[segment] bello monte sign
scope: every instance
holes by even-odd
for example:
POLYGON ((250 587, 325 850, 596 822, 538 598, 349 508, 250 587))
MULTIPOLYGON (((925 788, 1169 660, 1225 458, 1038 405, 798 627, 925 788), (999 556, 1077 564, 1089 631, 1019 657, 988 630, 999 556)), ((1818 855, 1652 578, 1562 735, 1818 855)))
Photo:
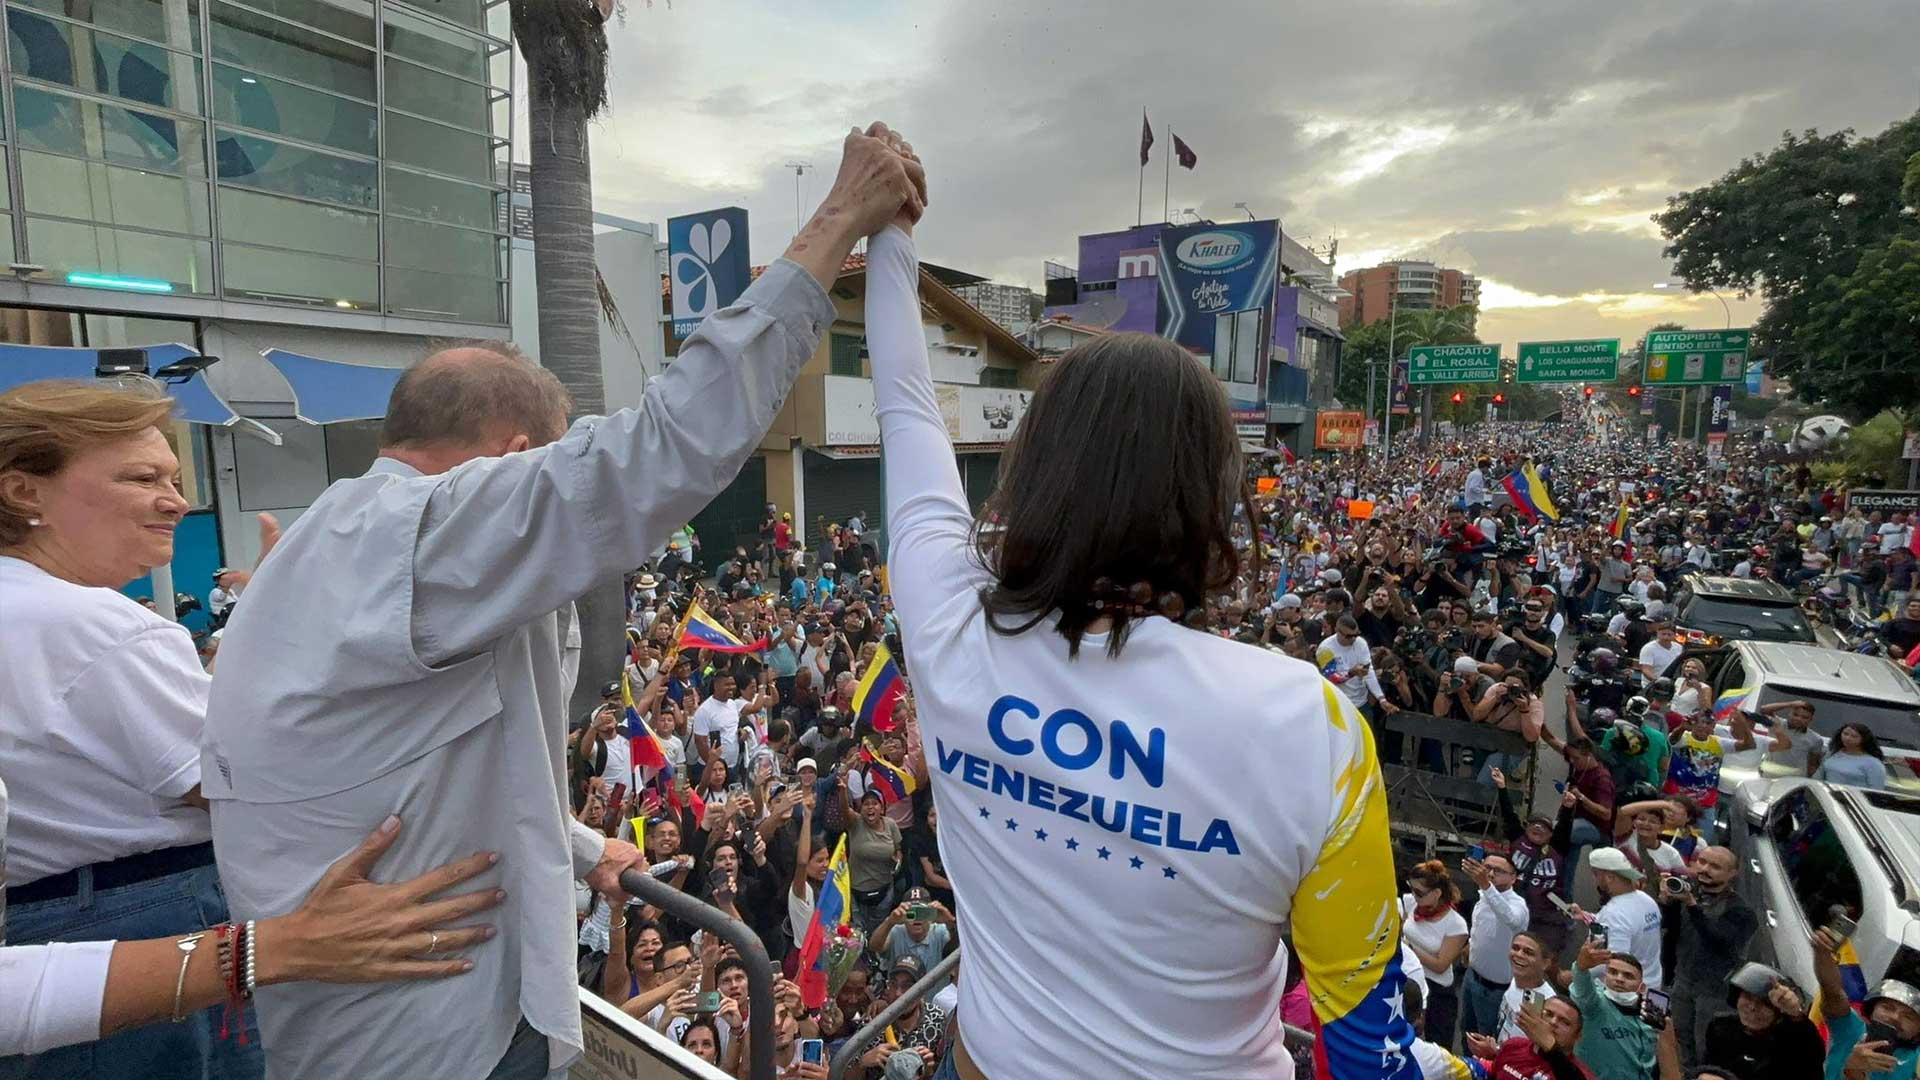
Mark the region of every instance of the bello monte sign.
POLYGON ((1612 382, 1618 377, 1619 339, 1590 339, 1549 342, 1523 342, 1518 346, 1516 378, 1518 383, 1612 382))

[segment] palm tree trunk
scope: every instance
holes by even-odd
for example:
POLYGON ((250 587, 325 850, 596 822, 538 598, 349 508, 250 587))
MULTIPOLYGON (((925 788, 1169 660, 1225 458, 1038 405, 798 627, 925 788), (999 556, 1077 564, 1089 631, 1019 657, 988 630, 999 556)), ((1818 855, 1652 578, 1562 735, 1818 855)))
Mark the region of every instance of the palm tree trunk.
MULTIPOLYGON (((528 66, 530 171, 540 358, 573 396, 573 417, 604 414, 605 400, 600 354, 598 274, 595 261, 588 123, 606 99, 605 33, 593 0, 514 0, 511 7, 515 35, 528 66)), ((618 677, 624 648, 625 582, 614 579, 597 585, 577 599, 583 653, 570 711, 575 716, 598 704, 600 688, 618 677)))

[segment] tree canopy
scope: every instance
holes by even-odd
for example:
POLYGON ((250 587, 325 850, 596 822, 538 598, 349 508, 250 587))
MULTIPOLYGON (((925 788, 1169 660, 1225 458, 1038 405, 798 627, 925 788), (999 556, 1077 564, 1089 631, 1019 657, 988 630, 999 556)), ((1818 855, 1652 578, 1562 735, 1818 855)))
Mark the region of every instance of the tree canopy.
POLYGON ((1877 135, 1861 139, 1852 132, 1787 134, 1773 151, 1746 159, 1715 183, 1671 197, 1655 219, 1669 243, 1664 252, 1688 286, 1763 296, 1767 306, 1754 328, 1754 352, 1775 376, 1790 380, 1797 395, 1860 418, 1889 405, 1920 405, 1920 215, 1920 112, 1877 135))

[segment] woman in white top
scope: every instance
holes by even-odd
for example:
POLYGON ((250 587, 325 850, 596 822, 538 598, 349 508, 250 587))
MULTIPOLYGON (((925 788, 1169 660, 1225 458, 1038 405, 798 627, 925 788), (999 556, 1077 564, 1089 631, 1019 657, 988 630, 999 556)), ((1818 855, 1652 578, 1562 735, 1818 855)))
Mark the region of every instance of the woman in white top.
MULTIPOLYGON (((174 403, 157 385, 53 381, 28 384, 0 394, 0 608, 7 622, 0 649, 0 769, 11 789, 11 843, 5 872, 6 941, 20 947, 72 941, 36 955, 51 973, 72 966, 83 981, 98 978, 110 958, 116 980, 79 1028, 29 1030, 27 1043, 36 1050, 75 1041, 80 1030, 120 1032, 90 1045, 68 1046, 15 1066, 21 1075, 199 1077, 210 1068, 229 1078, 261 1074, 263 1061, 247 1010, 248 1045, 216 1038, 220 1017, 202 1008, 183 1023, 120 1031, 155 1018, 113 992, 131 985, 139 995, 157 991, 173 941, 113 947, 111 941, 185 936, 225 922, 228 912, 215 872, 206 805, 199 795, 199 743, 208 684, 187 631, 116 591, 172 557, 174 529, 188 507, 178 490, 179 466, 164 434, 174 403)), ((272 542, 271 518, 264 518, 263 545, 272 542)), ((444 930, 437 939, 443 951, 455 944, 444 930)), ((22 1000, 0 994, 0 1009, 22 1000)))
POLYGON ((1185 627, 1180 620, 1231 588, 1239 560, 1230 537, 1235 505, 1245 502, 1241 451, 1221 384, 1186 347, 1140 334, 1107 334, 1062 356, 1045 375, 1008 447, 989 511, 999 528, 976 529, 929 368, 912 229, 917 203, 869 243, 866 312, 888 500, 889 571, 934 794, 942 813, 941 852, 966 925, 955 1048, 935 1080, 1058 1076, 1219 1078, 1286 1075, 1279 1008, 1286 958, 1280 928, 1290 923, 1322 1027, 1321 1048, 1338 1080, 1382 1076, 1383 1046, 1409 1052, 1414 1036, 1400 1009, 1399 919, 1380 777, 1366 723, 1311 665, 1185 627))
POLYGON ((1461 892, 1443 862, 1433 859, 1416 866, 1408 877, 1409 892, 1402 897, 1405 939, 1421 965, 1426 986, 1424 1038, 1443 1046, 1452 1046, 1459 1003, 1455 965, 1466 949, 1471 934, 1465 918, 1456 910, 1461 892))

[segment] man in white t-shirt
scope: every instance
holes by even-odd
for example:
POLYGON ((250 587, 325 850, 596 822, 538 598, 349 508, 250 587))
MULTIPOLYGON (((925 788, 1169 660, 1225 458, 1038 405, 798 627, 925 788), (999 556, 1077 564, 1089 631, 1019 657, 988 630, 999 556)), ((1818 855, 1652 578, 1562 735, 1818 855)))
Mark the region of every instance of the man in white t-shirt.
POLYGON ((723 673, 715 676, 711 685, 711 694, 696 710, 690 724, 696 756, 703 762, 717 757, 727 765, 730 777, 737 781, 745 775, 741 752, 741 729, 750 716, 770 706, 774 700, 771 696, 761 695, 749 701, 735 696, 735 681, 732 675, 723 673))
POLYGON ((1642 646, 1638 658, 1638 665, 1643 675, 1650 679, 1661 677, 1681 655, 1684 647, 1676 640, 1675 628, 1671 622, 1663 619, 1655 624, 1655 637, 1642 646))
POLYGON ((1879 541, 1879 550, 1882 555, 1890 555, 1895 551, 1908 546, 1911 538, 1906 512, 1895 511, 1891 516, 1890 520, 1880 525, 1877 530, 1879 541))
POLYGON ((1532 931, 1522 931, 1514 936, 1506 956, 1513 975, 1501 995, 1493 1036, 1469 1031, 1465 1035, 1463 1044, 1477 1056, 1491 1057, 1501 1044, 1524 1035, 1515 1018, 1527 1002, 1542 1002, 1560 995, 1546 976, 1553 953, 1549 944, 1532 931))
POLYGON ((1317 662, 1323 675, 1336 684, 1357 709, 1366 707, 1370 700, 1384 701, 1384 693, 1373 669, 1371 648, 1360 635, 1357 621, 1350 615, 1341 615, 1336 622, 1336 633, 1320 642, 1317 651, 1317 662))
POLYGON ((1605 945, 1610 951, 1631 953, 1641 964, 1645 985, 1651 988, 1664 988, 1664 974, 1661 961, 1661 912, 1655 900, 1640 888, 1644 875, 1618 848, 1594 848, 1588 859, 1595 885, 1606 901, 1591 919, 1594 927, 1604 928, 1605 945))

